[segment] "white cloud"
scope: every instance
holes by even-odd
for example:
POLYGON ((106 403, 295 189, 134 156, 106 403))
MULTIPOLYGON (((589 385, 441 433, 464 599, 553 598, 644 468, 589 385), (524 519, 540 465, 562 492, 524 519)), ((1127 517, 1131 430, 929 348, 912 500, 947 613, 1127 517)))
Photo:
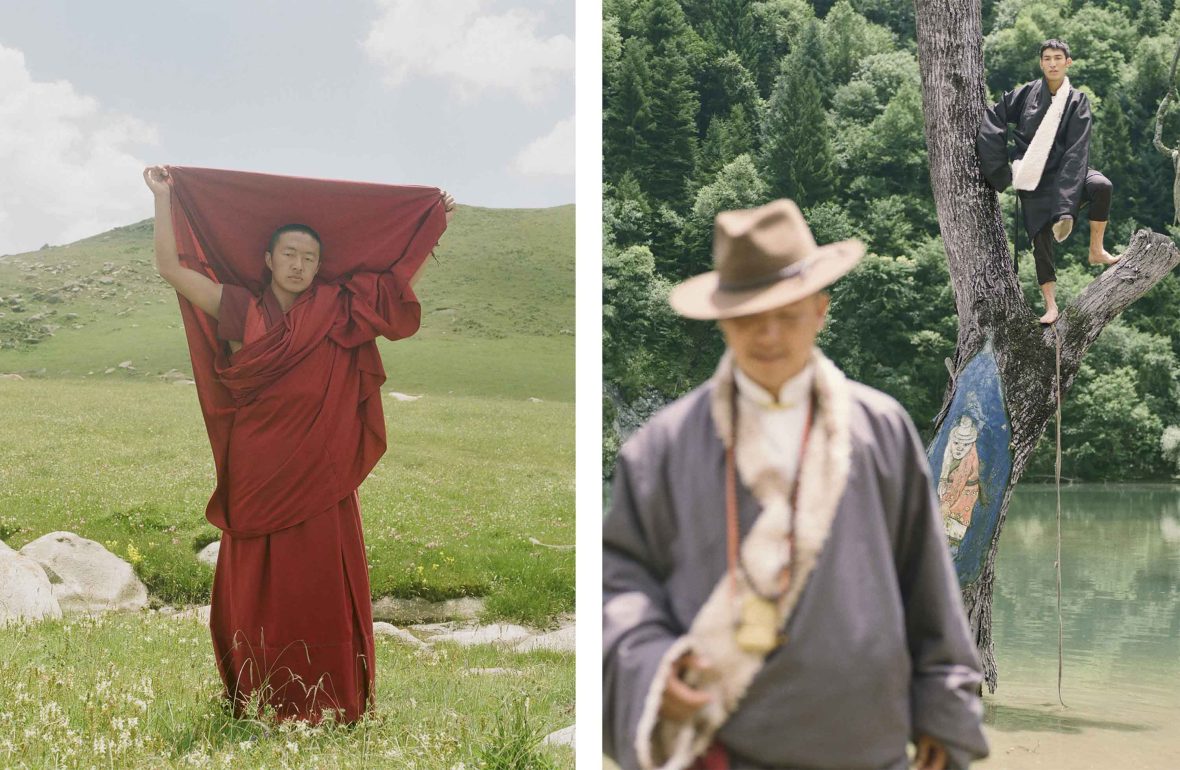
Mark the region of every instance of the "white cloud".
POLYGON ((141 178, 145 162, 132 153, 135 147, 156 143, 155 129, 136 118, 103 110, 95 99, 78 93, 69 81, 41 82, 33 80, 21 51, 0 45, 0 180, 0 254, 31 250, 45 243, 65 243, 150 216, 152 199, 141 178))
POLYGON ((572 116, 557 123, 549 133, 535 140, 523 149, 512 162, 512 170, 520 174, 530 176, 555 175, 573 175, 575 158, 575 122, 572 116))
POLYGON ((525 9, 515 8, 500 12, 489 11, 486 0, 449 0, 439 3, 426 3, 419 0, 377 0, 381 12, 362 44, 369 57, 382 67, 386 84, 397 86, 416 74, 444 79, 455 93, 467 98, 490 89, 508 91, 525 102, 536 102, 552 90, 561 78, 572 73, 574 65, 574 42, 568 35, 541 36, 537 30, 542 17, 525 9))

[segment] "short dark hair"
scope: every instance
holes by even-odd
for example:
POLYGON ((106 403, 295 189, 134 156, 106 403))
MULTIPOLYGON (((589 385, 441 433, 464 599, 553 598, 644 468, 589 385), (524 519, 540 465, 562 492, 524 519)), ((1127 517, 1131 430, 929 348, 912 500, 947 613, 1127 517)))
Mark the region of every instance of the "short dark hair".
POLYGON ((1065 54, 1066 58, 1072 58, 1068 44, 1059 39, 1052 38, 1042 42, 1038 56, 1039 59, 1047 49, 1053 49, 1060 50, 1065 54))
POLYGON ((320 247, 322 253, 323 245, 320 235, 312 228, 306 224, 298 223, 288 223, 276 229, 270 238, 267 249, 267 253, 273 254, 274 249, 280 237, 284 234, 290 232, 302 232, 312 237, 320 247))

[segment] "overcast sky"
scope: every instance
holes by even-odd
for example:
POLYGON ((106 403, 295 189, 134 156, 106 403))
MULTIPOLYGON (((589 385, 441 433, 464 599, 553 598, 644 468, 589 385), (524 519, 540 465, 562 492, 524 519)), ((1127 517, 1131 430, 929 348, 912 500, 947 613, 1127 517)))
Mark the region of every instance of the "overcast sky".
POLYGON ((339 0, 316 2, 273 0, 203 0, 196 2, 5 0, 0 4, 0 255, 65 243, 151 216, 151 197, 140 176, 145 164, 164 163, 444 187, 462 203, 494 207, 543 207, 574 201, 574 0, 339 0))

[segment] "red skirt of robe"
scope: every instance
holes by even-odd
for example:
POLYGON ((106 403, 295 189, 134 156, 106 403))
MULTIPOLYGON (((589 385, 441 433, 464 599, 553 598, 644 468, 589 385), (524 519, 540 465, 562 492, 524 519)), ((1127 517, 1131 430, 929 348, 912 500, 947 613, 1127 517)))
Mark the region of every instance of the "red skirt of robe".
POLYGON ((301 717, 317 722, 324 711, 335 710, 337 721, 355 721, 371 703, 374 685, 374 651, 370 591, 358 501, 355 493, 331 508, 293 527, 269 535, 240 539, 224 533, 214 581, 210 625, 220 674, 238 714, 256 691, 259 704, 273 707, 278 718, 301 717))

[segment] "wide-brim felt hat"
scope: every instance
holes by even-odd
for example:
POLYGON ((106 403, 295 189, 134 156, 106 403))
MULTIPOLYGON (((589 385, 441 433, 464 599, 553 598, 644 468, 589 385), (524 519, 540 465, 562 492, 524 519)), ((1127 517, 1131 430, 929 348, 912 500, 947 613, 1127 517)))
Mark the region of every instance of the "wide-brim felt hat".
POLYGON ((753 209, 723 211, 716 215, 713 244, 714 270, 688 279, 674 287, 668 301, 677 313, 693 319, 712 320, 755 314, 793 303, 821 290, 852 270, 864 256, 866 246, 858 240, 845 240, 821 246, 817 244, 797 205, 789 199, 781 199, 753 209))

